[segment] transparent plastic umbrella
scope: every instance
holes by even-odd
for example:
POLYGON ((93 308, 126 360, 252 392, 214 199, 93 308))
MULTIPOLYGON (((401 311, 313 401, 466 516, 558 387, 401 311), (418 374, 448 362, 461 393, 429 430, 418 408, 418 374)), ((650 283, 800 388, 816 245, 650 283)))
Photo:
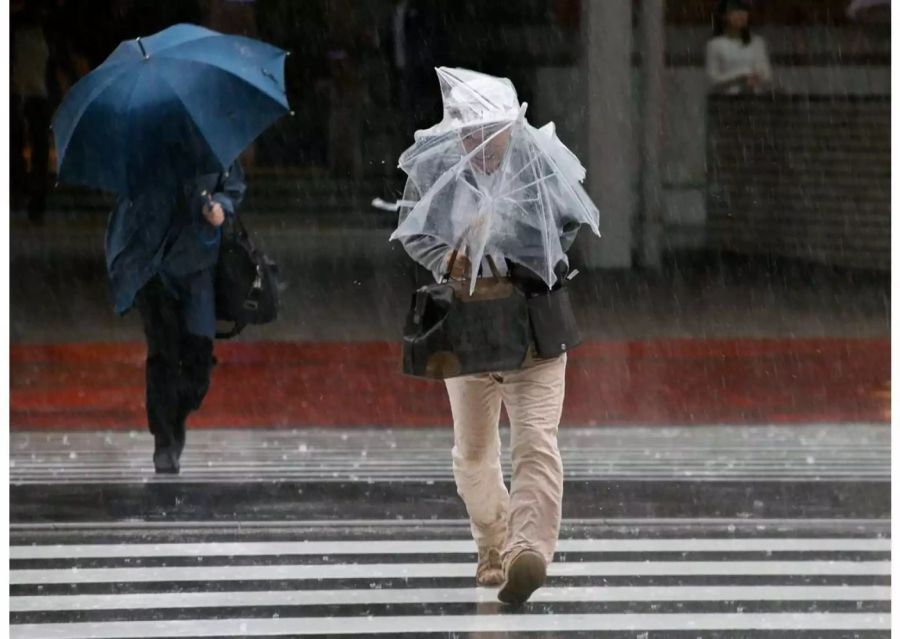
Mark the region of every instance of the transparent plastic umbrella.
POLYGON ((490 255, 498 263, 505 258, 528 268, 551 288, 557 281, 556 264, 566 260, 561 235, 586 224, 598 237, 598 211, 581 185, 586 173, 584 167, 557 137, 552 123, 538 129, 525 120, 526 104, 520 105, 511 81, 467 70, 437 68, 444 104, 444 117, 439 124, 415 134, 415 143, 400 156, 399 166, 409 177, 402 201, 398 202, 401 220, 391 238, 400 240, 415 259, 436 273, 444 267, 446 257, 454 248, 466 255, 471 265, 472 291, 482 259, 490 255))

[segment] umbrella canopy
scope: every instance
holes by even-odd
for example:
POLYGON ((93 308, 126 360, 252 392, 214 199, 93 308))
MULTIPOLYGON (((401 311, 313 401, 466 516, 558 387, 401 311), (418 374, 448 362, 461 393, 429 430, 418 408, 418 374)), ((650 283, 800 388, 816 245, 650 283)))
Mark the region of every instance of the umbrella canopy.
POLYGON ((525 120, 526 104, 520 105, 511 81, 463 69, 438 68, 444 106, 444 119, 437 125, 416 133, 415 143, 400 156, 399 167, 406 172, 419 199, 402 203, 401 220, 391 240, 425 236, 466 253, 472 268, 472 289, 482 258, 489 255, 497 259, 508 259, 529 268, 549 286, 556 284, 555 265, 566 257, 560 239, 561 229, 570 222, 587 225, 598 236, 599 213, 580 183, 585 177, 585 168, 557 137, 552 122, 538 130, 525 120))
POLYGON ((227 36, 195 25, 178 24, 149 37, 123 41, 101 65, 83 78, 69 91, 53 118, 59 180, 121 193, 134 193, 147 186, 181 181, 195 176, 225 170, 260 133, 289 110, 284 81, 285 51, 247 37, 227 36))

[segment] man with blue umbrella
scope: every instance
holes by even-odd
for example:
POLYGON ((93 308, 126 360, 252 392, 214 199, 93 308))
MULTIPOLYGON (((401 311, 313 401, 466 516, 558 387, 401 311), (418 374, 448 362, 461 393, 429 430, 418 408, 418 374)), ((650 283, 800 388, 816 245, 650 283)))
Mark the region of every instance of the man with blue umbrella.
POLYGON ((156 439, 153 460, 157 473, 177 473, 185 440, 185 423, 189 414, 200 407, 209 387, 216 322, 215 313, 215 273, 222 226, 227 216, 233 215, 243 198, 245 183, 240 164, 235 162, 227 172, 210 174, 185 182, 180 188, 147 188, 132 197, 119 195, 107 229, 106 244, 107 267, 117 313, 124 314, 134 306, 139 311, 148 348, 146 364, 146 404, 149 429, 156 439))
POLYGON ((59 180, 114 191, 119 195, 106 232, 106 262, 117 313, 123 314, 137 306, 147 341, 146 402, 149 428, 155 439, 153 461, 157 473, 178 473, 185 440, 185 423, 189 414, 200 407, 209 387, 215 331, 215 274, 223 224, 241 203, 245 189, 244 174, 236 158, 256 136, 289 109, 284 84, 284 51, 248 38, 224 35, 193 25, 176 25, 148 38, 124 41, 105 62, 72 88, 54 117, 59 180))

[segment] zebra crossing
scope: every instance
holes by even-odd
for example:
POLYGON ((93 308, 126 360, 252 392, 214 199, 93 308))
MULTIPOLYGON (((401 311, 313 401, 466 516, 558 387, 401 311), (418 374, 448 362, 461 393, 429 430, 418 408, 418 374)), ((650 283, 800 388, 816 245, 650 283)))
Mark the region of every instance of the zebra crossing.
MULTIPOLYGON (((10 435, 10 480, 14 484, 181 483, 190 482, 233 483, 284 481, 346 482, 451 481, 450 453, 453 431, 444 429, 229 430, 224 438, 221 430, 192 430, 179 476, 155 476, 150 462, 148 436, 141 432, 15 432, 10 435)), ((890 476, 890 432, 883 424, 794 426, 651 428, 564 428, 560 433, 560 445, 567 480, 582 480, 799 481, 887 481, 890 476)), ((503 431, 504 449, 508 449, 508 431, 503 431)), ((504 469, 508 476, 510 461, 504 457, 504 469)))
POLYGON ((126 639, 347 636, 356 638, 581 639, 836 639, 890 636, 890 430, 884 426, 859 424, 800 427, 732 427, 564 429, 559 435, 567 479, 561 540, 546 583, 520 611, 503 608, 492 589, 474 587, 476 552, 452 479, 450 429, 192 430, 180 477, 152 476, 147 434, 128 432, 13 432, 10 437, 10 636, 14 639, 126 639))
POLYGON ((474 587, 475 549, 462 521, 384 527, 375 522, 348 525, 335 522, 326 529, 294 528, 275 521, 246 530, 212 523, 196 528, 151 528, 136 522, 117 533, 108 526, 12 526, 10 556, 10 637, 17 639, 314 636, 531 637, 694 636, 751 637, 755 636, 816 637, 888 636, 890 609, 890 542, 886 523, 868 520, 852 527, 846 522, 764 522, 691 526, 660 522, 567 522, 546 584, 522 611, 510 612, 497 603, 494 590, 474 587))

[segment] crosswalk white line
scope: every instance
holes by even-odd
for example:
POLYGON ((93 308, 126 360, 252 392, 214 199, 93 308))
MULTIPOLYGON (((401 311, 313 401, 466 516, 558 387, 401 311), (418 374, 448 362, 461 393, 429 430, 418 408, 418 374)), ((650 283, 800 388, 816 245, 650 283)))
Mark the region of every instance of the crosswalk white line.
MULTIPOLYGON (((10 585, 196 581, 295 580, 306 580, 467 577, 472 575, 473 567, 468 563, 428 563, 230 566, 40 569, 14 570, 10 572, 10 585)), ((550 564, 549 576, 607 576, 764 575, 768 576, 803 575, 890 575, 890 561, 818 561, 661 561, 657 562, 629 561, 561 563, 550 564)))
MULTIPOLYGON (((496 601, 496 590, 483 588, 441 588, 405 589, 243 591, 152 593, 105 595, 70 595, 14 596, 10 598, 10 612, 78 611, 205 608, 212 607, 265 607, 319 605, 492 603, 496 601)), ((803 601, 890 601, 890 586, 767 586, 676 586, 622 587, 546 587, 537 591, 530 600, 535 603, 588 602, 768 601, 772 602, 803 601)))
MULTIPOLYGON (((149 483, 256 483, 276 480, 329 483, 351 481, 371 483, 452 481, 450 454, 453 433, 448 427, 396 431, 389 429, 333 429, 317 430, 248 430, 199 429, 192 432, 180 476, 160 478, 152 472, 148 434, 133 432, 65 433, 15 433, 11 434, 10 481, 15 486, 118 483, 131 485, 149 483)), ((823 424, 787 429, 775 427, 650 427, 566 428, 560 435, 566 480, 733 482, 758 480, 776 482, 804 481, 863 482, 886 481, 890 475, 890 428, 872 424, 836 425, 823 424)), ((508 477, 511 464, 504 458, 504 472, 508 477)), ((508 444, 509 432, 504 430, 501 439, 508 444)))
POLYGON ((322 618, 309 617, 301 618, 155 621, 57 624, 27 624, 10 627, 10 638, 16 639, 119 639, 197 637, 231 637, 330 634, 334 635, 395 634, 400 630, 406 633, 467 632, 604 631, 671 631, 758 630, 886 630, 890 628, 890 614, 847 613, 670 613, 637 615, 614 614, 488 615, 471 615, 322 618))
MULTIPOLYGON (((789 452, 762 452, 757 450, 725 451, 718 449, 674 452, 649 448, 641 452, 624 452, 613 450, 577 450, 560 447, 561 455, 575 463, 594 463, 639 464, 651 462, 682 464, 702 464, 712 461, 731 461, 750 464, 761 463, 781 464, 801 460, 810 465, 819 462, 836 463, 862 463, 866 461, 890 459, 889 452, 884 450, 861 452, 840 450, 818 451, 806 449, 789 452)), ((203 451, 192 448, 185 451, 185 460, 191 460, 197 463, 216 460, 237 465, 256 462, 276 464, 287 461, 305 464, 337 465, 359 463, 396 466, 422 466, 434 461, 447 461, 451 450, 436 449, 426 454, 407 455, 406 451, 359 451, 337 455, 322 454, 317 451, 310 453, 299 453, 290 450, 282 451, 203 451)), ((142 462, 153 445, 149 445, 123 451, 111 450, 106 452, 74 449, 65 454, 38 452, 10 456, 17 466, 31 466, 95 464, 125 464, 142 462)))
MULTIPOLYGON (((288 519, 238 520, 206 520, 158 521, 136 520, 70 522, 10 522, 10 530, 15 532, 80 531, 107 532, 113 530, 118 531, 184 529, 214 530, 239 528, 256 529, 332 528, 336 525, 334 520, 309 519, 288 519)), ((890 520, 881 518, 768 518, 698 517, 689 519, 691 526, 728 528, 733 531, 742 528, 752 528, 758 531, 782 528, 795 529, 825 528, 829 530, 881 530, 888 536, 890 529, 890 520)), ((462 527, 468 533, 470 526, 469 519, 443 519, 410 519, 352 519, 340 520, 339 524, 342 529, 401 528, 417 529, 440 526, 462 527)), ((628 517, 589 518, 564 518, 562 526, 620 526, 631 527, 684 526, 685 518, 659 517, 638 518, 628 517)))
MULTIPOLYGON (((313 473, 282 471, 276 472, 249 472, 242 474, 231 474, 196 472, 187 467, 180 475, 165 476, 155 475, 150 468, 139 472, 107 475, 91 473, 75 474, 55 474, 11 477, 10 484, 17 486, 35 485, 88 484, 205 483, 267 483, 277 480, 303 482, 345 483, 349 481, 367 483, 387 483, 452 481, 452 473, 429 473, 415 474, 405 473, 383 474, 349 473, 313 473)), ((826 470, 818 472, 745 473, 695 472, 676 473, 658 472, 612 473, 565 473, 565 478, 570 481, 655 481, 664 480, 702 482, 706 481, 727 482, 765 481, 783 483, 801 481, 864 482, 883 482, 889 479, 890 471, 840 472, 826 470)))
MULTIPOLYGON (((340 438, 334 433, 324 433, 316 442, 296 435, 285 440, 268 440, 273 430, 257 429, 243 437, 232 429, 210 429, 209 433, 216 441, 198 440, 206 431, 192 430, 190 437, 192 451, 209 454, 232 453, 236 455, 278 455, 286 453, 298 456, 351 457, 386 455, 401 452, 405 458, 413 459, 431 456, 437 451, 449 452, 452 446, 452 432, 448 429, 440 433, 440 437, 420 437, 421 429, 407 431, 402 435, 421 445, 388 445, 374 435, 348 437, 341 448, 333 445, 340 438), (365 443, 366 455, 361 454, 360 443, 365 443)), ((629 444, 603 435, 607 428, 623 434, 633 427, 604 427, 584 430, 581 443, 574 442, 568 429, 561 429, 560 448, 582 454, 645 455, 653 443, 665 442, 666 446, 661 452, 666 455, 701 455, 705 452, 727 452, 752 456, 756 451, 766 451, 775 455, 790 455, 814 453, 837 454, 843 451, 850 455, 878 455, 884 453, 883 445, 889 438, 889 427, 884 425, 877 440, 860 444, 839 441, 818 443, 784 439, 770 443, 760 443, 741 439, 740 444, 733 439, 728 443, 717 442, 714 432, 707 430, 695 444, 680 443, 675 439, 647 435, 629 444)), ((22 458, 36 455, 68 458, 73 450, 96 455, 127 454, 147 447, 149 435, 138 431, 133 438, 102 441, 92 439, 74 438, 66 444, 24 437, 22 430, 11 434, 12 444, 11 453, 22 458)), ((687 427, 679 431, 677 438, 686 437, 686 431, 696 427, 687 427)), ((841 429, 855 432, 857 425, 843 425, 841 429)), ((828 437, 832 440, 838 440, 832 432, 828 437)), ((390 433, 377 431, 390 438, 390 433)), ((398 438, 393 444, 402 444, 398 438)))
MULTIPOLYGON (((718 473, 757 473, 763 475, 789 474, 794 475, 856 473, 873 474, 886 472, 889 459, 878 465, 867 464, 797 467, 793 465, 712 463, 692 465, 667 466, 660 464, 628 465, 618 464, 608 466, 600 462, 580 466, 564 461, 568 474, 623 474, 653 472, 659 474, 718 473)), ((439 476, 446 476, 453 471, 448 464, 431 464, 414 467, 394 466, 379 467, 366 465, 354 466, 316 466, 297 464, 278 465, 254 463, 240 465, 228 464, 207 465, 185 462, 182 469, 195 473, 227 474, 232 472, 253 473, 285 473, 319 475, 327 473, 385 475, 412 475, 425 474, 439 476)), ((149 459, 145 459, 134 465, 120 464, 107 466, 88 464, 76 466, 51 465, 45 468, 14 467, 11 471, 14 477, 73 475, 81 473, 96 476, 107 476, 152 471, 152 466, 149 459)), ((503 465, 503 471, 508 472, 511 467, 503 465)))
MULTIPOLYGON (((837 467, 864 468, 873 462, 887 463, 891 461, 888 454, 861 457, 849 455, 814 456, 810 453, 802 456, 761 458, 732 455, 721 458, 714 454, 688 458, 673 458, 667 455, 656 457, 647 455, 631 459, 601 453, 591 456, 573 455, 561 450, 562 459, 570 466, 674 467, 683 468, 729 465, 737 466, 783 468, 802 460, 803 466, 827 465, 837 467)), ((276 467, 287 464, 310 468, 405 468, 418 470, 427 468, 436 462, 449 467, 449 453, 416 460, 394 458, 352 457, 337 459, 306 458, 283 455, 271 458, 253 455, 237 458, 200 455, 193 451, 188 451, 183 458, 184 463, 199 466, 211 463, 228 468, 242 468, 259 465, 276 467)), ((25 469, 90 468, 128 468, 147 465, 147 451, 140 451, 144 454, 126 457, 117 455, 96 457, 79 454, 78 459, 43 457, 33 460, 16 458, 10 459, 10 467, 18 471, 25 469)), ((509 462, 504 462, 504 466, 510 466, 509 462)))
MULTIPOLYGON (((694 449, 680 451, 648 449, 637 451, 574 449, 560 447, 561 454, 574 462, 608 461, 625 464, 652 461, 676 463, 704 463, 711 460, 724 459, 747 463, 763 462, 780 463, 802 460, 807 463, 822 461, 837 463, 861 463, 865 461, 890 459, 889 451, 871 450, 858 451, 839 449, 830 450, 802 449, 791 451, 763 451, 751 449, 725 450, 718 448, 711 450, 694 449)), ((226 449, 206 450, 191 448, 185 451, 185 459, 204 460, 225 460, 235 463, 255 461, 273 463, 281 461, 295 461, 303 463, 340 464, 360 463, 419 466, 435 460, 445 461, 450 454, 450 450, 437 449, 426 453, 409 454, 400 450, 381 451, 371 450, 332 454, 317 451, 299 453, 294 450, 240 450, 230 451, 226 449)), ((40 466, 45 465, 92 463, 138 463, 143 461, 152 444, 131 449, 101 451, 90 449, 74 449, 67 452, 44 451, 14 454, 11 459, 18 465, 40 466)))
MULTIPOLYGON (((9 558, 13 560, 46 559, 170 557, 201 557, 283 555, 404 554, 466 554, 476 552, 474 541, 454 539, 418 540, 402 540, 261 542, 215 542, 193 543, 21 545, 11 546, 9 558)), ((696 553, 731 552, 890 552, 892 540, 884 538, 758 538, 692 538, 596 539, 561 539, 557 547, 557 552, 692 552, 696 553)))
MULTIPOLYGON (((882 423, 821 423, 799 424, 786 428, 782 425, 711 425, 667 426, 632 424, 599 428, 571 426, 561 427, 560 436, 564 444, 593 446, 604 445, 621 448, 645 446, 648 441, 663 441, 677 448, 701 447, 708 442, 716 447, 741 446, 779 449, 799 446, 818 447, 873 447, 890 440, 890 425, 882 423)), ((230 446, 281 447, 289 443, 306 445, 310 448, 340 451, 355 448, 358 442, 364 441, 374 448, 402 448, 406 450, 420 450, 441 442, 452 442, 452 431, 448 426, 416 429, 392 428, 376 424, 371 427, 329 427, 318 430, 303 428, 213 428, 193 429, 190 442, 198 446, 215 448, 220 444, 222 432, 227 432, 230 446)), ((11 435, 11 449, 33 446, 59 447, 64 450, 75 444, 90 444, 99 448, 121 447, 145 440, 148 435, 142 431, 109 430, 84 430, 80 431, 17 431, 11 435)), ((506 442, 509 437, 508 428, 501 428, 501 436, 506 442)))
MULTIPOLYGON (((822 457, 800 456, 782 459, 770 456, 764 458, 746 459, 731 456, 718 459, 713 455, 695 459, 644 458, 627 460, 601 453, 589 458, 573 458, 561 450, 562 461, 571 469, 619 469, 624 471, 654 468, 665 470, 695 470, 707 468, 722 468, 772 470, 798 470, 822 468, 841 470, 880 468, 890 463, 889 455, 868 458, 842 457, 822 457)), ((239 459, 199 455, 191 450, 182 460, 185 465, 198 468, 237 470, 260 468, 282 469, 291 468, 318 470, 354 470, 365 469, 373 471, 407 470, 416 471, 450 468, 449 454, 413 462, 392 459, 378 460, 355 458, 331 461, 284 457, 273 459, 250 457, 239 459)), ((133 458, 106 457, 95 459, 64 460, 44 459, 37 461, 10 459, 11 473, 69 471, 84 469, 113 470, 134 470, 147 465, 150 450, 133 458)), ((511 468, 511 464, 505 460, 501 465, 506 469, 511 468)))

